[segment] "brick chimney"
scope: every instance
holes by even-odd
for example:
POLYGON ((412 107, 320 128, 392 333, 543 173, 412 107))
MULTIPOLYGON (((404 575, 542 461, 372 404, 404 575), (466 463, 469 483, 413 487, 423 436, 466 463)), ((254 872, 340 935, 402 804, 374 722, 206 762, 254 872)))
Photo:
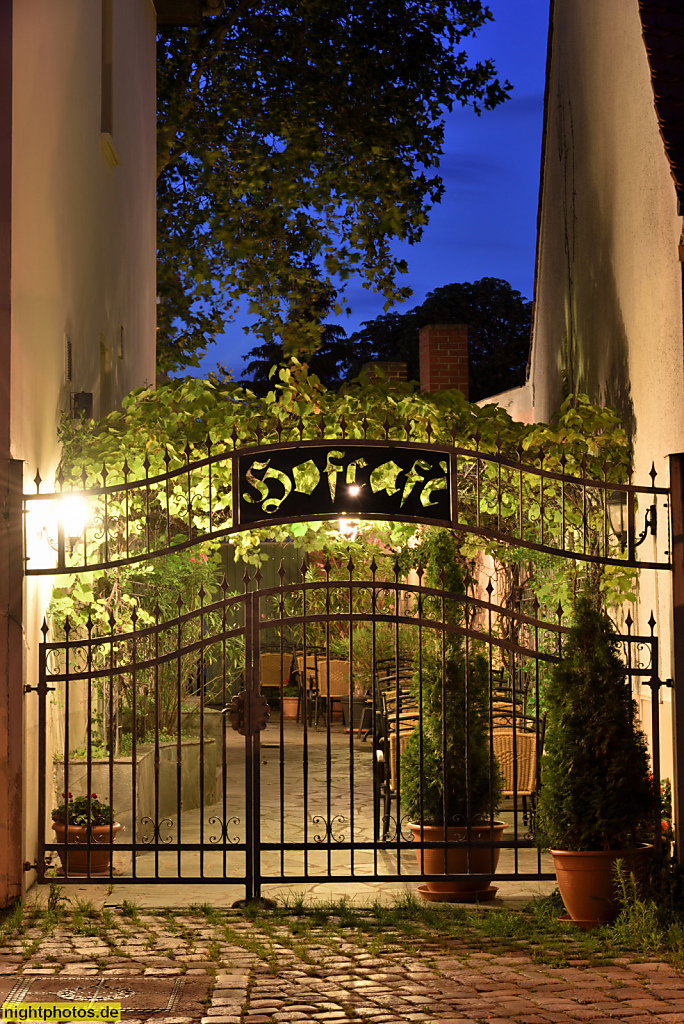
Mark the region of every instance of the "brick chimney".
POLYGON ((468 330, 466 325, 427 325, 419 331, 420 385, 422 390, 433 392, 454 388, 460 389, 467 401, 469 396, 468 353, 468 330))

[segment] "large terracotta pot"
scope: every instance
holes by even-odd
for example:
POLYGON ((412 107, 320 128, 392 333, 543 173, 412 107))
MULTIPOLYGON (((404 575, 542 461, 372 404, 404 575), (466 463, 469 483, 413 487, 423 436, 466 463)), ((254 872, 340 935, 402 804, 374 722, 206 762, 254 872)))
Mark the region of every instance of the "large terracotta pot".
MULTIPOLYGON (((66 869, 65 856, 68 857, 68 875, 100 875, 109 874, 112 851, 97 849, 97 844, 111 843, 121 827, 121 823, 115 822, 107 825, 92 826, 90 830, 84 826, 68 825, 68 853, 60 850, 59 854, 63 869, 66 869), (91 836, 91 845, 87 845, 89 831, 91 836), (90 870, 88 873, 88 853, 90 853, 90 870), (80 849, 78 844, 84 844, 80 849), (74 844, 73 850, 70 844, 74 844)), ((56 834, 56 840, 60 843, 66 843, 66 827, 63 823, 53 822, 52 827, 56 834)))
POLYGON ((630 850, 588 851, 568 851, 550 850, 562 899, 568 912, 561 920, 572 921, 579 929, 587 930, 612 921, 617 917, 620 910, 614 866, 617 859, 623 860, 626 873, 633 873, 638 882, 644 878, 649 857, 653 849, 649 844, 630 850))
MULTIPOLYGON (((471 874, 486 875, 487 878, 439 881, 426 878, 424 885, 418 888, 422 898, 463 899, 492 899, 497 889, 490 887, 491 878, 499 862, 500 848, 470 847, 470 864, 467 844, 468 832, 465 826, 453 826, 446 829, 446 842, 457 844, 447 849, 446 869, 448 874, 471 874)), ((415 850, 418 866, 426 875, 444 874, 444 850, 437 848, 415 850)), ((469 833, 472 842, 485 841, 501 842, 507 824, 495 820, 491 824, 471 826, 469 833)), ((416 842, 445 842, 445 830, 443 826, 422 826, 418 824, 407 823, 416 842)))

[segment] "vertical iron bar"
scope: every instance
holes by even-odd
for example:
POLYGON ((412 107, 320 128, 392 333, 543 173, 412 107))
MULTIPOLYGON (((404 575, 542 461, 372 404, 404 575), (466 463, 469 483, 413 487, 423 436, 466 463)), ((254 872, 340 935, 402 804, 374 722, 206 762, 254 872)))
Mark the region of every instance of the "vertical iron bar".
POLYGON ((442 719, 441 735, 442 771, 443 837, 443 873, 447 874, 448 846, 447 842, 448 812, 448 781, 446 777, 447 751, 446 723, 447 719, 447 681, 446 658, 446 634, 445 623, 446 619, 445 588, 446 583, 444 570, 442 571, 440 600, 441 618, 440 626, 441 640, 441 697, 442 719))
MULTIPOLYGON (((465 685, 464 697, 465 703, 465 747, 464 756, 466 787, 466 820, 467 872, 472 872, 472 807, 470 731, 471 722, 470 653, 470 640, 468 633, 470 611, 468 597, 468 577, 466 576, 464 583, 464 624, 466 628, 466 632, 464 641, 465 651, 464 681, 465 685)), ((446 732, 447 720, 445 711, 443 722, 444 744, 444 771, 446 768, 446 732)), ((446 776, 443 781, 446 791, 447 785, 446 776)), ((445 859, 445 873, 446 871, 446 857, 445 859)), ((445 818, 445 827, 447 822, 445 818)))
MULTIPOLYGON (((137 720, 138 715, 137 700, 137 665, 138 661, 137 652, 137 613, 134 605, 132 619, 132 690, 131 699, 132 713, 131 766, 132 835, 132 841, 133 849, 131 854, 132 862, 132 876, 137 877, 137 860, 136 855, 137 833, 137 731, 138 727, 137 720)), ((90 732, 90 703, 91 681, 89 676, 89 734, 90 732)))
POLYGON ((380 815, 380 790, 376 782, 378 775, 376 759, 376 752, 378 748, 378 737, 376 724, 378 692, 377 650, 376 619, 377 612, 376 563, 374 559, 371 564, 371 577, 372 581, 371 590, 371 718, 372 752, 373 762, 372 766, 373 778, 373 820, 374 828, 373 837, 374 841, 373 850, 373 867, 374 875, 378 876, 378 851, 380 815))
POLYGON ((47 715, 46 705, 47 697, 47 668, 48 646, 46 640, 47 627, 44 626, 43 638, 39 646, 38 719, 38 819, 39 823, 38 836, 37 871, 39 884, 46 880, 45 872, 46 868, 45 859, 46 799, 47 769, 47 753, 46 749, 47 715))
MULTIPOLYGON (((519 858, 518 839, 519 835, 518 778, 517 718, 517 694, 518 656, 514 649, 511 654, 512 678, 511 682, 512 692, 512 745, 513 767, 513 808, 514 830, 514 874, 519 874, 519 858)), ((514 614, 511 621, 515 621, 515 640, 520 643, 520 622, 521 602, 518 600, 518 616, 514 614)))
POLYGON ((204 878, 205 854, 204 846, 205 842, 205 656, 204 639, 205 635, 204 602, 205 593, 202 585, 199 592, 200 600, 200 636, 199 665, 195 668, 199 675, 200 701, 200 781, 200 876, 204 878))
MULTIPOLYGON (((488 647, 489 691, 489 775, 490 807, 489 820, 493 823, 495 811, 493 789, 496 768, 493 731, 494 727, 493 708, 494 695, 493 690, 493 656, 492 633, 492 609, 491 604, 492 588, 490 580, 488 588, 488 606, 487 613, 488 647)), ((493 845, 490 849, 490 868, 493 875, 495 869, 494 860, 494 848, 493 845)), ((493 824, 490 825, 490 841, 493 837, 493 824)))
POLYGON ((239 490, 239 457, 234 453, 231 458, 231 501, 232 523, 233 528, 237 528, 239 524, 239 505, 240 501, 239 490))
MULTIPOLYGON (((332 795, 331 788, 332 778, 331 733, 332 705, 330 670, 330 626, 331 604, 330 588, 326 586, 325 595, 326 619, 325 624, 325 652, 326 674, 328 689, 328 695, 326 705, 326 817, 328 832, 327 865, 328 875, 332 875, 332 853, 331 849, 332 831, 332 795)), ((353 677, 353 666, 351 654, 351 641, 352 625, 350 620, 349 629, 348 648, 349 672, 349 685, 351 693, 351 684, 353 677)), ((350 696, 350 719, 352 705, 350 696)), ((326 572, 326 581, 330 574, 326 572)))
MULTIPOLYGON (((352 617, 354 609, 353 595, 354 591, 352 586, 354 569, 352 561, 350 556, 349 565, 349 633, 349 731, 350 805, 350 840, 351 844, 350 857, 350 872, 353 877, 355 873, 355 805, 354 796, 355 774, 354 749, 353 706, 353 624, 352 617)), ((330 678, 328 674, 328 684, 330 687, 330 678)))
POLYGON ((394 566, 394 691, 396 702, 396 763, 394 770, 396 797, 396 873, 401 874, 401 720, 400 716, 401 708, 401 695, 399 687, 399 568, 395 561, 394 566))
MULTIPOLYGON (((182 627, 181 618, 183 603, 179 592, 177 603, 176 669, 176 727, 177 731, 176 744, 176 797, 178 858, 178 873, 180 878, 182 871, 182 855, 181 851, 182 839, 182 735, 182 663, 181 659, 182 641, 182 627)), ((159 717, 157 717, 157 727, 156 734, 157 748, 159 743, 159 717)))
POLYGON ((246 790, 245 797, 246 841, 245 884, 247 902, 255 898, 254 859, 254 804, 253 799, 254 775, 253 743, 250 734, 249 700, 252 688, 254 650, 253 597, 247 590, 248 583, 246 581, 245 604, 245 683, 244 687, 245 699, 245 774, 246 790))
POLYGON ((544 546, 544 478, 541 471, 543 471, 543 453, 540 457, 540 474, 539 478, 540 492, 540 544, 544 546))
POLYGON ((424 729, 423 680, 423 626, 422 622, 424 610, 423 606, 424 596, 422 590, 423 573, 422 566, 418 574, 419 586, 418 613, 419 617, 418 630, 418 669, 419 719, 419 782, 420 838, 421 845, 420 854, 420 874, 425 875, 425 865, 424 834, 424 776, 423 772, 424 756, 424 729))
MULTIPOLYGON (((160 610, 158 602, 155 607, 155 648, 154 671, 154 810, 153 833, 155 873, 155 878, 159 878, 159 801, 160 797, 159 790, 160 777, 159 754, 159 698, 160 692, 159 663, 160 610)), ((181 873, 181 855, 179 846, 177 854, 177 874, 180 879, 181 873)))
MULTIPOLYGON (((221 714, 221 777, 222 791, 221 795, 222 811, 223 848, 222 852, 223 876, 227 875, 227 852, 228 832, 227 809, 227 728, 226 713, 221 714)), ((226 709, 228 703, 226 669, 227 643, 226 632, 227 626, 226 603, 226 579, 225 574, 222 581, 221 628, 222 637, 221 646, 221 662, 222 666, 221 679, 222 708, 226 709)))
MULTIPOLYGON (((659 641, 655 633, 655 621, 651 628, 651 648, 652 654, 651 661, 652 673, 650 679, 652 706, 652 757, 654 788, 660 809, 661 779, 660 750, 660 703, 659 641)), ((660 810, 657 812, 654 833, 654 847, 656 856, 660 857, 662 850, 662 835, 660 810)))
POLYGON ((450 501, 452 526, 455 530, 459 524, 459 504, 458 481, 458 456, 454 451, 449 455, 450 465, 450 480, 449 482, 451 490, 450 495, 450 501))
POLYGON ((560 547, 561 551, 565 551, 566 525, 566 489, 565 466, 565 462, 562 462, 562 471, 563 477, 561 483, 561 530, 560 547))
MULTIPOLYGON (((634 563, 636 559, 635 513, 635 497, 634 492, 630 490, 627 494, 628 537, 628 556, 630 563, 634 563)), ((671 455, 671 473, 673 466, 672 460, 676 457, 671 455)), ((674 522, 674 514, 673 516, 673 524, 674 522)))
MULTIPOLYGON (((115 661, 114 642, 115 619, 113 613, 110 613, 110 633, 109 646, 110 650, 109 681, 109 798, 112 820, 115 820, 116 808, 114 788, 114 758, 116 746, 116 727, 114 693, 114 665, 115 661)), ((113 875, 113 849, 109 869, 110 879, 113 875)), ((88 832, 88 844, 90 848, 92 836, 88 832)), ((110 841, 114 838, 110 833, 110 841)), ((90 870, 90 864, 88 864, 88 873, 90 870)))
POLYGON ((145 474, 145 542, 146 546, 145 550, 149 554, 151 550, 150 545, 150 496, 149 473, 149 461, 146 456, 144 464, 145 474))
POLYGON ((64 863, 64 876, 69 877, 69 827, 70 822, 69 815, 69 802, 70 798, 69 785, 70 724, 70 681, 69 677, 70 665, 70 624, 67 616, 64 629, 65 637, 65 721, 64 748, 64 795, 66 811, 65 818, 66 823, 65 836, 66 845, 64 863))
MULTIPOLYGON (((671 548, 673 599, 673 684, 672 699, 674 773, 673 786, 673 813, 675 828, 677 857, 680 863, 684 862, 684 453, 670 455, 670 496, 672 531, 671 548)), ((629 523, 630 558, 632 557, 634 540, 633 511, 629 523)))
MULTIPOLYGON (((280 667, 280 704, 281 708, 279 728, 279 805, 280 827, 280 871, 281 877, 285 875, 285 860, 284 856, 285 832, 284 826, 285 814, 285 754, 284 717, 283 712, 284 702, 284 681, 285 677, 284 666, 285 649, 284 644, 284 606, 283 583, 283 559, 280 563, 280 588, 278 594, 279 609, 280 667)), ((290 679, 291 671, 288 671, 288 684, 290 679)))
POLYGON ((252 669, 248 694, 246 719, 251 742, 252 774, 252 866, 253 894, 255 899, 261 899, 261 851, 260 847, 261 827, 260 782, 260 732, 255 726, 251 712, 253 707, 252 696, 260 696, 260 652, 259 648, 260 596, 259 592, 260 582, 259 575, 257 572, 256 587, 251 596, 252 613, 251 617, 252 633, 252 669))
MULTIPOLYGON (((86 790, 88 797, 88 817, 90 820, 92 785, 92 674, 92 646, 90 642, 92 637, 92 623, 89 617, 88 627, 87 666, 87 728, 86 751, 86 790)), ((90 875, 91 860, 89 848, 86 855, 87 869, 85 874, 90 875)))
MULTIPOLYGON (((304 870, 304 875, 308 876, 308 766, 309 762, 308 745, 309 701, 307 679, 309 668, 307 614, 306 566, 303 561, 301 570, 302 580, 302 607, 303 629, 303 657, 305 676, 305 693, 303 727, 302 764, 303 796, 304 870)), ((314 650, 314 661, 316 694, 315 703, 316 715, 318 710, 318 676, 316 655, 314 650)))

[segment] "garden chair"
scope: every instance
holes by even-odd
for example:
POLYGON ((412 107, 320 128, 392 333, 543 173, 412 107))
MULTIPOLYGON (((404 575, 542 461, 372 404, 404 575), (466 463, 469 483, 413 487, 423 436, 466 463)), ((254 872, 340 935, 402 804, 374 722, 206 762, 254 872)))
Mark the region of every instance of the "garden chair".
POLYGON ((335 700, 349 695, 349 680, 350 666, 347 660, 319 658, 316 663, 315 689, 313 693, 314 705, 313 718, 317 728, 322 705, 325 704, 332 720, 332 707, 335 700))
POLYGON ((375 834, 385 840, 389 831, 391 805, 397 794, 397 766, 404 751, 409 738, 419 724, 419 711, 409 692, 405 691, 406 704, 400 704, 397 712, 396 689, 391 694, 392 700, 388 701, 388 693, 382 691, 378 696, 378 706, 376 710, 376 735, 374 753, 374 768, 376 784, 375 804, 375 834), (381 801, 383 806, 381 831, 379 818, 381 801))
POLYGON ((523 823, 533 825, 536 806, 538 771, 542 748, 545 720, 541 719, 539 737, 536 729, 527 729, 507 727, 496 727, 491 731, 492 747, 503 777, 503 785, 502 796, 515 799, 522 798, 523 823))
POLYGON ((317 688, 317 660, 318 656, 315 651, 307 650, 306 662, 302 653, 296 654, 293 658, 293 673, 296 677, 299 692, 298 697, 297 721, 303 721, 305 713, 311 724, 317 688))

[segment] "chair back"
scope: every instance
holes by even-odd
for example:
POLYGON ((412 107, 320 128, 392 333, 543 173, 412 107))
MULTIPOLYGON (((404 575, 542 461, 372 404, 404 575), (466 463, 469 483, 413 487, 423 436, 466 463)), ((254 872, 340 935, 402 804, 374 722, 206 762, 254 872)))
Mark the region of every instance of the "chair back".
POLYGON ((290 672, 291 656, 289 653, 283 653, 282 658, 280 652, 262 652, 259 656, 259 681, 261 687, 280 687, 281 682, 287 678, 290 672))
POLYGON ((317 661, 317 684, 319 696, 323 698, 347 696, 349 692, 349 661, 334 659, 322 659, 317 661))
POLYGON ((530 796, 537 790, 537 734, 533 731, 525 731, 509 728, 493 728, 492 733, 492 746, 503 777, 503 796, 530 796), (517 787, 514 787, 514 773, 515 761, 514 754, 517 754, 517 787))

